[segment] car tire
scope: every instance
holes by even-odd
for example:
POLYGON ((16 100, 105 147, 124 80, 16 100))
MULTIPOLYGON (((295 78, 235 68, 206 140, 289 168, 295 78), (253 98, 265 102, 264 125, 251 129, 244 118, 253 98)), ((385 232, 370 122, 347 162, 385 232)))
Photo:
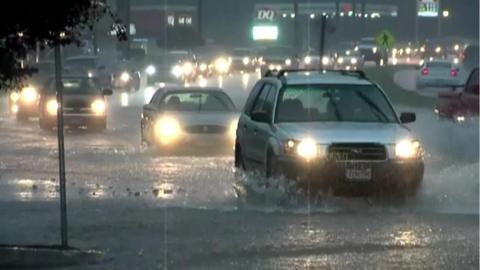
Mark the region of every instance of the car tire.
POLYGON ((278 160, 272 150, 269 150, 267 154, 267 159, 265 163, 265 177, 268 178, 274 178, 279 176, 280 174, 280 172, 278 164, 278 160))
POLYGON ((234 164, 235 168, 237 168, 241 169, 246 170, 246 168, 244 158, 242 152, 242 150, 240 144, 237 143, 235 146, 235 155, 234 164))

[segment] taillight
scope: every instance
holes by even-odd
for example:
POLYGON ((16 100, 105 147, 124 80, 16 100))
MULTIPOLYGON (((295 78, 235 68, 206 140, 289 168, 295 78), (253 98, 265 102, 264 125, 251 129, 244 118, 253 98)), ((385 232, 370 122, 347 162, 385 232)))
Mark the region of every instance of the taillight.
POLYGON ((456 69, 451 69, 450 74, 452 77, 456 77, 458 72, 457 71, 456 69))
POLYGON ((429 69, 428 68, 424 68, 421 70, 421 74, 424 76, 430 75, 429 74, 429 69))

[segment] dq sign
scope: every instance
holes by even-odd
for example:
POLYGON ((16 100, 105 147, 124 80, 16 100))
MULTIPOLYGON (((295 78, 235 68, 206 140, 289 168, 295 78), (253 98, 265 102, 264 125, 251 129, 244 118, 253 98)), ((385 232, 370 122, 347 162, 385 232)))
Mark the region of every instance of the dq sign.
POLYGON ((274 10, 268 9, 259 9, 258 11, 257 9, 256 19, 262 21, 272 21, 274 20, 276 16, 276 12, 274 10))

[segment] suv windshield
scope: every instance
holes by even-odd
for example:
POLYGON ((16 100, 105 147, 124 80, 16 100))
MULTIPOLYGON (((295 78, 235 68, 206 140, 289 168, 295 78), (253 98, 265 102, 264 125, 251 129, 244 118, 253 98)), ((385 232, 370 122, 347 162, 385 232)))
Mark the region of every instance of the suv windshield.
POLYGON ((278 101, 276 122, 320 122, 324 121, 355 122, 384 122, 393 123, 397 121, 394 111, 383 94, 377 87, 370 85, 292 85, 284 88, 281 92, 278 101))
POLYGON ((187 93, 183 92, 181 93, 171 93, 166 95, 163 99, 160 106, 163 110, 172 111, 204 111, 227 112, 231 112, 235 111, 235 107, 232 102, 228 96, 220 92, 189 92, 187 93))

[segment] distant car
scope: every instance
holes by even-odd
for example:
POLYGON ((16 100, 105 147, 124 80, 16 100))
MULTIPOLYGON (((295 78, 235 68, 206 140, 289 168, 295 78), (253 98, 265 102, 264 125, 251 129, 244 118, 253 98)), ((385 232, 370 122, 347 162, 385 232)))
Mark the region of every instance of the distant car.
MULTIPOLYGON (((95 78, 91 78, 83 76, 65 76, 62 78, 63 86, 63 100, 64 106, 63 110, 65 126, 74 127, 86 127, 93 130, 99 131, 105 129, 107 124, 107 108, 105 96, 113 94, 111 89, 101 89, 95 78)), ((55 78, 53 77, 47 82, 40 95, 39 108, 39 125, 41 129, 50 130, 56 127, 57 119, 57 112, 58 104, 56 98, 55 78)))
POLYGON ((10 93, 9 100, 9 106, 11 113, 15 114, 18 120, 26 120, 29 118, 38 116, 38 104, 40 95, 39 91, 39 87, 44 84, 49 77, 53 75, 54 69, 54 63, 50 61, 42 61, 37 63, 32 64, 30 67, 35 68, 37 71, 32 76, 27 79, 25 86, 18 90, 15 90, 10 93))
POLYGON ((426 87, 449 87, 454 86, 459 84, 458 81, 459 68, 449 60, 441 60, 435 59, 431 61, 426 61, 420 68, 417 74, 417 89, 422 89, 426 87))
POLYGON ((385 66, 388 62, 388 54, 387 50, 383 48, 378 46, 376 41, 375 38, 362 38, 359 42, 355 49, 359 51, 361 55, 363 55, 365 62, 369 61, 373 61, 374 62, 378 65, 380 65, 383 59, 383 63, 385 66))
POLYGON ((229 53, 232 60, 231 61, 231 67, 232 71, 243 72, 251 72, 255 70, 255 56, 251 48, 235 48, 229 53))
POLYGON ((64 62, 64 69, 66 75, 80 75, 87 76, 92 78, 95 77, 99 85, 106 88, 111 88, 111 71, 108 70, 105 64, 100 61, 99 57, 92 55, 80 55, 66 58, 64 62))
POLYGON ((479 111, 479 70, 477 66, 471 73, 464 87, 454 91, 447 91, 439 93, 437 100, 435 111, 440 118, 446 118, 461 122, 465 121, 468 117, 478 117, 479 111))
MULTIPOLYGON (((170 51, 167 51, 157 55, 149 55, 148 57, 149 63, 145 69, 147 85, 152 86, 159 83, 180 83, 184 75, 184 68, 182 63, 190 62, 193 69, 194 65, 192 61, 194 57, 190 52, 181 50, 174 50, 170 51)), ((188 72, 193 72, 193 70, 188 70, 187 65, 185 71, 188 72)))
POLYGON ((264 74, 269 70, 279 70, 283 68, 287 68, 295 65, 296 60, 297 62, 295 51, 293 48, 284 46, 270 46, 263 49, 259 52, 259 62, 261 66, 261 73, 264 74))
POLYGON ((223 90, 215 88, 186 88, 182 89, 159 89, 154 95, 149 103, 143 107, 143 111, 141 119, 141 136, 142 142, 148 145, 155 145, 160 151, 169 152, 181 151, 198 148, 209 149, 232 149, 233 147, 238 118, 238 113, 232 101, 229 97, 223 90))
POLYGON ((424 169, 422 148, 415 136, 404 124, 415 121, 415 113, 403 113, 399 118, 382 90, 374 83, 368 80, 362 71, 338 71, 286 70, 262 79, 255 85, 248 98, 240 118, 236 135, 235 154, 235 166, 247 170, 261 170, 267 178, 283 175, 292 180, 297 181, 300 187, 306 188, 308 183, 312 190, 330 192, 339 195, 388 195, 414 196, 422 182, 424 169))
POLYGON ((111 84, 113 89, 118 90, 129 91, 133 90, 138 91, 140 87, 141 76, 139 71, 134 68, 132 64, 128 61, 120 61, 116 63, 112 69, 111 74, 111 84))
POLYGON ((339 69, 352 70, 362 69, 364 65, 364 61, 363 57, 358 51, 352 50, 346 50, 344 51, 339 51, 337 54, 336 60, 334 64, 333 64, 335 69, 339 69))

